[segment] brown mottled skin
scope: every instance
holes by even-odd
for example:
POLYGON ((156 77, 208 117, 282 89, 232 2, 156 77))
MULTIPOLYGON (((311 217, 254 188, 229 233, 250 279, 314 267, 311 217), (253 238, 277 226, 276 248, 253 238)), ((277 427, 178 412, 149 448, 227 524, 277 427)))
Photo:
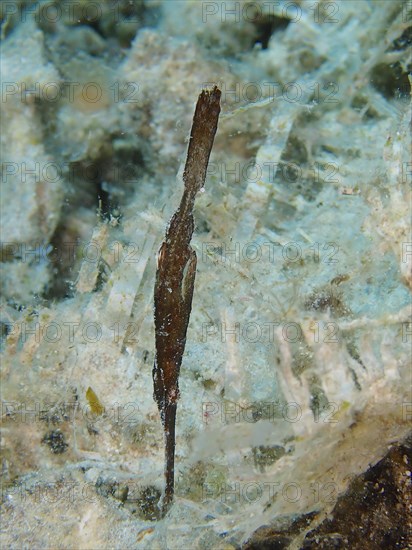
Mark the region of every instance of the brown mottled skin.
POLYGON ((157 403, 165 433, 166 485, 162 506, 163 513, 166 513, 173 499, 174 485, 175 424, 177 401, 179 397, 178 377, 185 347, 187 330, 191 309, 197 260, 195 251, 189 246, 194 228, 194 223, 192 211, 196 194, 204 184, 208 162, 216 130, 220 108, 220 91, 216 87, 211 91, 202 91, 199 97, 194 115, 188 152, 183 178, 185 186, 180 205, 171 220, 167 229, 165 239, 159 250, 154 296, 154 308, 156 351, 153 371, 154 397, 157 403))

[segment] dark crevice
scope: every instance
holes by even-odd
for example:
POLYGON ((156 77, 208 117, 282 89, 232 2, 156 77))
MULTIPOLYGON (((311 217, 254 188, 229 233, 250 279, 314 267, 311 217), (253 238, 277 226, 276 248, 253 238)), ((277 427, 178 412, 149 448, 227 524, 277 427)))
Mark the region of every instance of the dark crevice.
POLYGON ((114 209, 116 205, 112 204, 110 194, 105 190, 103 185, 100 180, 97 184, 97 188, 98 210, 100 215, 103 220, 109 220, 111 214, 112 208, 114 209))
MULTIPOLYGON (((411 91, 411 87, 409 81, 407 72, 402 71, 401 63, 397 62, 389 65, 382 63, 375 66, 372 70, 370 76, 371 85, 388 100, 395 99, 404 99, 409 98, 411 91)), ((412 69, 412 66, 407 69, 412 69)))
POLYGON ((392 45, 389 49, 389 51, 397 50, 398 51, 404 50, 411 46, 412 44, 412 26, 406 28, 403 32, 398 38, 393 41, 392 45))
POLYGON ((260 43, 263 50, 268 48, 269 41, 272 35, 275 31, 282 30, 286 29, 290 23, 290 19, 282 17, 271 15, 263 15, 257 19, 254 23, 256 30, 257 34, 254 41, 254 44, 260 43))
MULTIPOLYGON (((97 159, 71 163, 63 175, 65 179, 65 199, 60 215, 60 221, 50 241, 51 249, 47 256, 50 262, 51 274, 49 283, 43 294, 43 298, 47 300, 63 299, 73 295, 74 284, 81 265, 81 253, 84 239, 88 239, 97 221, 96 213, 102 222, 108 222, 115 227, 121 223, 123 207, 138 187, 138 183, 147 172, 143 154, 138 150, 131 148, 129 144, 113 146, 115 140, 113 136, 110 143, 103 147, 100 155, 97 159)), ((98 282, 105 280, 104 268, 98 282)))

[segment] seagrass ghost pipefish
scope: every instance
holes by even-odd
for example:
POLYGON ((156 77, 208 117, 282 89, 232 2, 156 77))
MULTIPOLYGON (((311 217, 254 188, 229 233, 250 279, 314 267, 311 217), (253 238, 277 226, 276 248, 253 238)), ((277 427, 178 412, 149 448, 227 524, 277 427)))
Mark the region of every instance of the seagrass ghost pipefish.
POLYGON ((191 310, 197 259, 196 252, 191 248, 190 243, 194 229, 193 208, 196 194, 204 185, 208 163, 218 123, 221 91, 215 86, 212 91, 202 90, 197 102, 192 125, 186 162, 183 175, 184 189, 180 204, 169 223, 164 240, 158 252, 154 297, 155 342, 156 350, 153 371, 154 398, 157 403, 165 435, 165 489, 160 504, 162 516, 166 514, 173 500, 174 489, 175 428, 177 401, 179 397, 178 378, 186 341, 186 336, 191 310))

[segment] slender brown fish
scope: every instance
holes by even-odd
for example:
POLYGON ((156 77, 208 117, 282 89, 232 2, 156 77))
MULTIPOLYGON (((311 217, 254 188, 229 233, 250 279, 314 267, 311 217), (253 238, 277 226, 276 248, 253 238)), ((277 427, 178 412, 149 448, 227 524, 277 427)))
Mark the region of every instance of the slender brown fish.
POLYGON ((165 435, 165 489, 161 505, 162 515, 166 514, 173 500, 174 488, 175 427, 177 401, 179 397, 178 378, 186 341, 186 336, 191 310, 197 259, 195 251, 191 248, 190 243, 194 229, 193 208, 196 194, 204 185, 208 163, 217 127, 220 110, 220 90, 215 86, 211 91, 203 90, 198 99, 193 120, 185 168, 183 176, 184 190, 180 204, 170 221, 165 237, 158 254, 154 298, 155 341, 156 351, 153 372, 154 394, 160 413, 165 435))

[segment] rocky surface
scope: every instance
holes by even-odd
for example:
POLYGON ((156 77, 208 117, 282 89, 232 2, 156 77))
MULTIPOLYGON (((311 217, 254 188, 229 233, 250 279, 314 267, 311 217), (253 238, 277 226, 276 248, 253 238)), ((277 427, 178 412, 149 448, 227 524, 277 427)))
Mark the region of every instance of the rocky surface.
POLYGON ((397 450, 410 432, 411 255, 410 234, 410 3, 360 0, 328 2, 237 2, 238 17, 223 12, 224 2, 159 1, 61 2, 2 2, 2 76, 11 84, 1 105, 1 335, 3 529, 0 540, 3 547, 160 548, 240 548, 264 525, 260 540, 278 536, 282 545, 359 544, 350 506, 359 506, 357 517, 365 532, 364 542, 384 540, 384 533, 408 545, 385 503, 394 504, 400 516, 405 515, 407 488, 400 473, 407 471, 397 450), (163 479, 163 434, 151 384, 154 352, 153 293, 157 252, 182 191, 181 173, 194 105, 204 82, 217 83, 222 91, 222 110, 204 191, 196 201, 193 244, 198 256, 196 283, 180 380, 181 396, 177 410, 176 503, 161 522, 155 510, 163 479), (370 470, 386 456, 392 448, 388 482, 370 470), (30 172, 36 164, 58 167, 57 172, 30 172), (372 518, 363 505, 363 496, 371 503, 372 518))

